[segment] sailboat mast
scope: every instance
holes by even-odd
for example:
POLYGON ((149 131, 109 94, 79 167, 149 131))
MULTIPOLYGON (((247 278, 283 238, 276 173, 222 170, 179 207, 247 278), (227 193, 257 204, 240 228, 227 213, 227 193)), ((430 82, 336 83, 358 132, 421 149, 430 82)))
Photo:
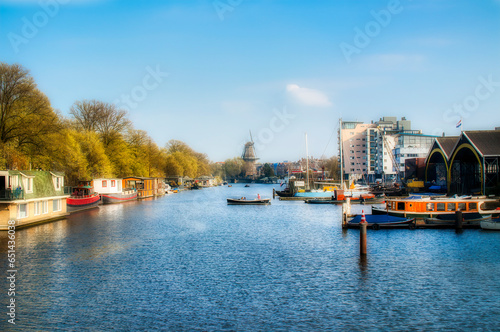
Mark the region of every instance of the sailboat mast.
POLYGON ((341 176, 340 182, 340 186, 342 190, 343 188, 343 152, 342 145, 343 147, 342 134, 342 118, 340 118, 339 121, 339 143, 340 161, 340 178, 341 176))
POLYGON ((307 133, 305 133, 306 152, 306 188, 308 191, 309 187, 309 165, 308 148, 307 137, 307 133))

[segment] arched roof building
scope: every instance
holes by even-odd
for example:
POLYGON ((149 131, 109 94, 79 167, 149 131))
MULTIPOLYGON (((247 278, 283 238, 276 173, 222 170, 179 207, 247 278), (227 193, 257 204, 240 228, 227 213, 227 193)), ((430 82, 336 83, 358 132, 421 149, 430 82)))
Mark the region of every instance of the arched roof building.
POLYGON ((446 186, 448 194, 500 194, 500 179, 499 170, 500 148, 500 130, 486 130, 482 131, 463 131, 459 137, 438 137, 432 146, 426 159, 426 170, 425 175, 427 181, 435 181, 436 184, 446 186))

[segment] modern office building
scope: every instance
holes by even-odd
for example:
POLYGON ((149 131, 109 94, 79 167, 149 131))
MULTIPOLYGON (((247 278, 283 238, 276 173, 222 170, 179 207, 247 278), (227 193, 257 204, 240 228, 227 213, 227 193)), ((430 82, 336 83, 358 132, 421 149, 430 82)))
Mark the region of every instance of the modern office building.
POLYGON ((347 121, 342 123, 338 138, 341 143, 344 179, 372 183, 380 179, 385 182, 392 182, 404 177, 405 170, 404 165, 407 158, 425 157, 436 136, 423 135, 420 130, 411 130, 411 122, 404 117, 399 120, 395 117, 384 117, 376 122, 367 123, 347 121))

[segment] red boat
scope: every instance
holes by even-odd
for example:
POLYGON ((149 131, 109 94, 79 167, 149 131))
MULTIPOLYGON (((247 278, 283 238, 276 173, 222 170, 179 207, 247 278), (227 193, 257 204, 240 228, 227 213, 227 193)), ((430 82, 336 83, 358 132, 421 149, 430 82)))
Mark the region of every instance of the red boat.
POLYGON ((93 192, 93 187, 90 185, 91 181, 83 181, 76 187, 70 187, 71 191, 70 192, 71 197, 67 198, 67 212, 71 213, 74 212, 94 208, 96 208, 101 202, 99 194, 93 192))

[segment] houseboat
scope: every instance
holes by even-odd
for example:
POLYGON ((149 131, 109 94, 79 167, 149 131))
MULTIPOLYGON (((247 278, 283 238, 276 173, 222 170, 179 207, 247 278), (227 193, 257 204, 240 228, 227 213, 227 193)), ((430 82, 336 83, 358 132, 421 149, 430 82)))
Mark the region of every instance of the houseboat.
POLYGON ((39 171, 19 171, 8 170, 4 171, 0 171, 0 230, 8 230, 9 224, 18 228, 30 225, 64 218, 68 215, 67 210, 67 198, 70 196, 64 194, 64 174, 59 172, 39 171))
POLYGON ((65 187, 65 193, 71 195, 67 199, 67 212, 71 213, 79 211, 98 207, 101 202, 100 195, 93 190, 92 181, 80 181, 79 185, 75 187, 65 187))
POLYGON ((455 217, 456 211, 461 211, 465 222, 469 220, 480 220, 485 217, 500 214, 499 201, 494 199, 490 199, 483 197, 431 197, 411 196, 406 198, 386 198, 386 207, 372 207, 372 214, 386 214, 400 217, 424 219, 424 220, 435 221, 435 219, 452 221, 455 217))
POLYGON ((131 182, 125 179, 111 178, 101 178, 92 180, 94 191, 100 195, 103 204, 123 203, 124 202, 136 200, 138 196, 137 192, 135 189, 135 182, 131 183, 131 182))
POLYGON ((134 188, 137 192, 137 198, 140 199, 165 195, 165 183, 163 178, 153 177, 127 177, 122 180, 130 184, 131 188, 134 188))

